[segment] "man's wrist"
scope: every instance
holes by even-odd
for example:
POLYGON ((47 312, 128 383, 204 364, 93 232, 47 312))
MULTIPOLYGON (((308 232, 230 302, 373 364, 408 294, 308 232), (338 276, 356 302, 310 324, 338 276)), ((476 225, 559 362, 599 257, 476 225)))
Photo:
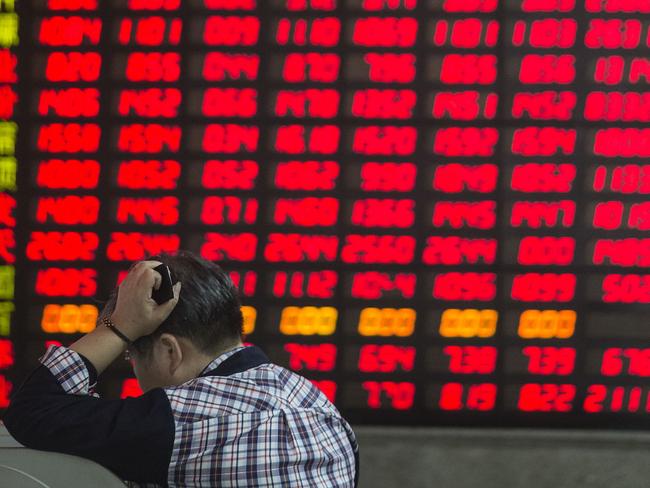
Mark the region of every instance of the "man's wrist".
POLYGON ((108 319, 118 331, 122 333, 127 338, 128 342, 132 343, 136 341, 140 336, 137 332, 137 327, 133 327, 130 322, 123 318, 121 315, 112 314, 108 316, 108 319))
POLYGON ((112 316, 102 318, 102 324, 114 334, 119 337, 128 345, 130 345, 138 338, 132 328, 128 327, 125 322, 118 317, 116 319, 115 315, 110 315, 112 316))
POLYGON ((114 360, 122 354, 128 345, 113 332, 103 325, 101 321, 98 321, 97 326, 92 332, 83 336, 72 344, 69 348, 86 357, 95 367, 99 376, 114 360))
POLYGON ((97 339, 101 341, 105 344, 109 344, 111 348, 112 347, 119 347, 121 351, 128 348, 127 343, 107 327, 104 324, 101 320, 98 321, 96 329, 93 332, 98 335, 97 339))

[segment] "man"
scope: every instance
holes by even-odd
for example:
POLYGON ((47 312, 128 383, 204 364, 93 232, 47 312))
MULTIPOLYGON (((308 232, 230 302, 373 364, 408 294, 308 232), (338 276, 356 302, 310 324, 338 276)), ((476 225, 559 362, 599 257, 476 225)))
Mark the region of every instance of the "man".
POLYGON ((259 348, 241 344, 242 316, 236 290, 228 276, 217 266, 186 251, 173 255, 163 255, 135 264, 104 308, 96 329, 68 347, 50 346, 38 367, 15 393, 3 420, 10 433, 27 447, 77 455, 99 462, 125 480, 164 486, 267 487, 355 487, 358 475, 358 447, 352 430, 333 405, 308 380, 270 362, 259 348), (103 400, 93 391, 97 377, 128 347, 136 377, 145 393, 140 397, 121 400, 103 400), (158 305, 152 297, 152 290, 160 287, 162 276, 153 269, 162 263, 167 264, 175 281, 172 300, 158 305))

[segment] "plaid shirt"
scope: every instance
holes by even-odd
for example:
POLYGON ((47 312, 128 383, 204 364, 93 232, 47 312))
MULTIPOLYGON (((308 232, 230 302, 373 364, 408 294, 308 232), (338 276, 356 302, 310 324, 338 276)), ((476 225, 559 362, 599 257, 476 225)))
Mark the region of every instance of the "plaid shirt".
MULTIPOLYGON (((173 429, 173 442, 166 448, 163 441, 146 448, 172 451, 159 454, 169 461, 165 482, 168 486, 271 487, 353 487, 355 480, 355 457, 359 453, 353 430, 326 397, 306 379, 280 366, 267 362, 226 376, 210 375, 230 357, 248 348, 244 346, 229 351, 217 357, 205 368, 200 376, 178 386, 166 388, 154 395, 151 391, 137 399, 101 400, 93 390, 93 368, 89 361, 74 351, 62 346, 51 346, 41 359, 66 396, 82 395, 94 402, 128 402, 136 413, 123 412, 124 408, 111 408, 103 422, 119 425, 122 419, 110 416, 128 416, 125 427, 120 428, 119 438, 125 449, 131 448, 129 434, 135 445, 150 437, 146 431, 138 433, 138 429, 173 429), (137 401, 148 403, 145 409, 139 409, 137 401), (167 418, 157 412, 170 412, 171 419, 167 418), (133 434, 123 433, 134 428, 133 434)), ((128 479, 129 470, 138 466, 121 467, 125 463, 139 464, 138 454, 123 460, 104 459, 98 454, 85 456, 104 464, 122 477, 128 479)), ((147 483, 140 480, 128 485, 144 487, 164 486, 164 483, 147 483)), ((84 457, 84 451, 49 447, 49 451, 73 452, 84 457)), ((20 421, 7 422, 7 416, 5 422, 10 431, 19 429, 20 421)), ((101 412, 101 405, 94 403, 93 416, 101 412)), ((89 425, 88 436, 92 435, 98 427, 89 425)), ((48 422, 56 422, 56 416, 52 413, 48 422)), ((20 408, 24 410, 27 400, 22 400, 20 408)))

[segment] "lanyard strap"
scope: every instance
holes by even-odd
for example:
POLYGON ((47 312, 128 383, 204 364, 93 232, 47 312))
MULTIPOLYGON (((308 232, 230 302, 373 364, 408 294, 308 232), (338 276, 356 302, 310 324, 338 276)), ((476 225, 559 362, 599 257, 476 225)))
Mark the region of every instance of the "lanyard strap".
POLYGON ((221 363, 215 368, 201 375, 201 377, 216 376, 230 376, 264 364, 270 363, 269 359, 261 349, 255 346, 249 346, 233 354, 221 363))

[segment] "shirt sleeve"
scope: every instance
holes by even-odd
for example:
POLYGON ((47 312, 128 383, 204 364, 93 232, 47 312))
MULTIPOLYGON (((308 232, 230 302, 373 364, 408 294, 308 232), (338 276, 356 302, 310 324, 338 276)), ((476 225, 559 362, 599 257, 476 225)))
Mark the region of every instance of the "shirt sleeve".
POLYGON ((39 360, 43 365, 47 367, 67 394, 87 395, 92 394, 93 396, 100 397, 93 392, 96 385, 98 375, 94 366, 89 360, 79 353, 69 348, 52 345, 39 360))
POLYGON ((175 424, 169 400, 163 389, 156 388, 139 397, 120 400, 102 399, 93 394, 92 388, 97 376, 94 366, 80 354, 65 347, 52 346, 41 359, 41 363, 12 395, 10 404, 4 415, 3 422, 13 437, 26 447, 75 455, 95 461, 109 469, 121 478, 138 482, 151 482, 166 485, 168 469, 173 447, 175 424))

